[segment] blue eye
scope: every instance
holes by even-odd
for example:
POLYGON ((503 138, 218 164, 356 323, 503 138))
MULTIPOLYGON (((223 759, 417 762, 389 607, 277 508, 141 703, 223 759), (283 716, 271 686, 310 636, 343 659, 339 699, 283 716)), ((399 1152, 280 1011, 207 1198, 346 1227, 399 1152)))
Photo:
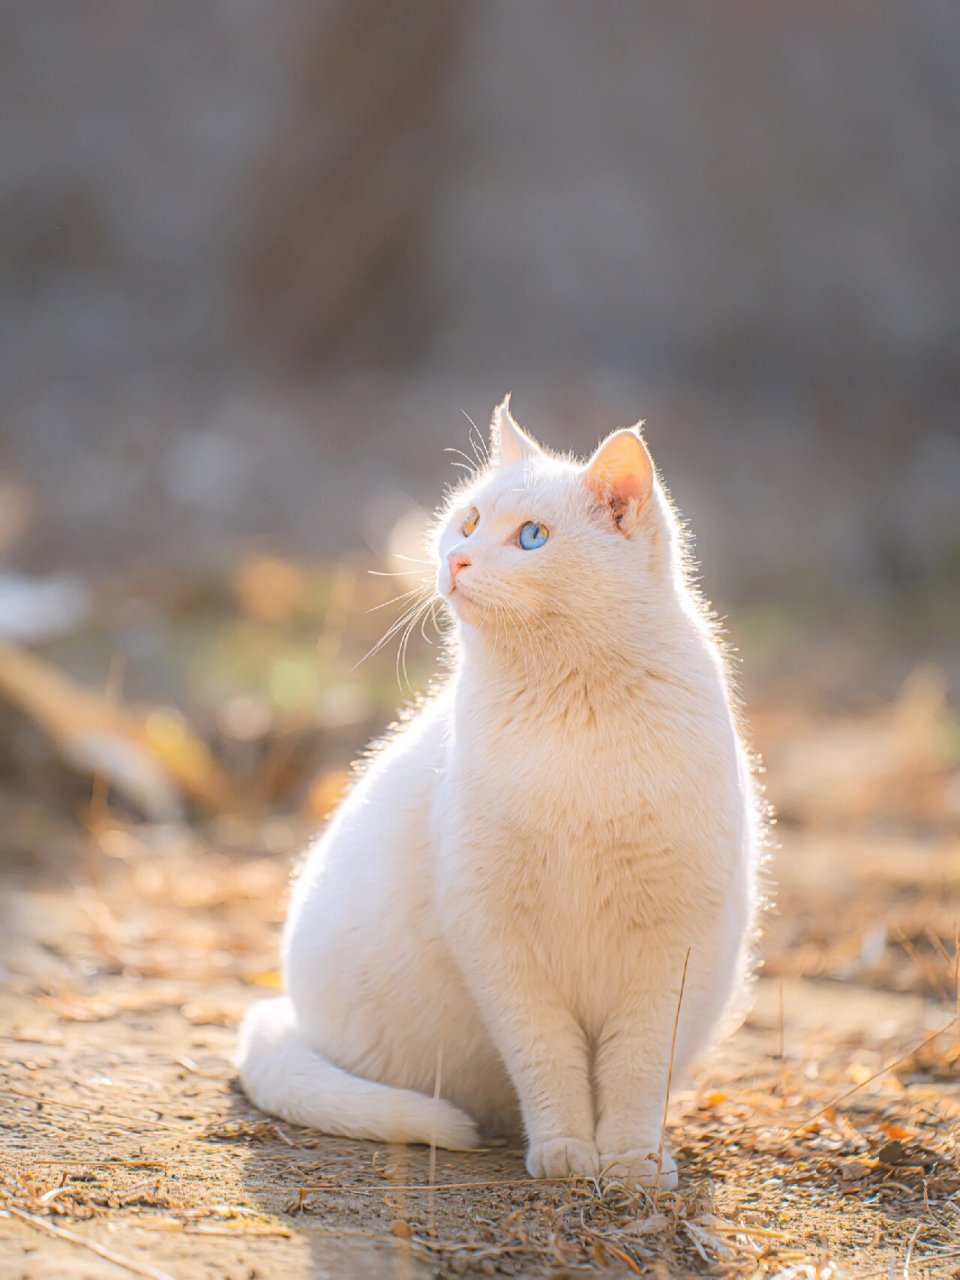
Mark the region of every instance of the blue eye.
POLYGON ((549 531, 545 525, 540 522, 528 521, 520 528, 517 539, 518 545, 525 550, 537 549, 545 544, 549 537, 549 531))

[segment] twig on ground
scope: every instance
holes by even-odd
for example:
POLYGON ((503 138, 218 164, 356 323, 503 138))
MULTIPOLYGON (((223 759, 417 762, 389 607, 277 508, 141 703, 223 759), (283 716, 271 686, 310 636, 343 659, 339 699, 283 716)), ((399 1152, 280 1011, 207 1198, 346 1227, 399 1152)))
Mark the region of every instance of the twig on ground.
POLYGON ((541 1185, 570 1183, 577 1180, 569 1178, 522 1178, 524 1179, 484 1180, 444 1183, 396 1184, 352 1184, 330 1183, 304 1185, 299 1189, 305 1192, 326 1191, 353 1192, 438 1191, 485 1188, 522 1186, 531 1188, 541 1185))

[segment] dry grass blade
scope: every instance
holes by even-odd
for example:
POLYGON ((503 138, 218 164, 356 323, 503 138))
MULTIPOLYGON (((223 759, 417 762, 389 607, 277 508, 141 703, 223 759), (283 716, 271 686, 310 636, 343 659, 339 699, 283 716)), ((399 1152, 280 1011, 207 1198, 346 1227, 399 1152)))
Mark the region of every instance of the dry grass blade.
POLYGON ((427 1192, 506 1187, 535 1187, 539 1185, 551 1185, 573 1183, 579 1180, 571 1178, 537 1179, 529 1178, 516 1179, 474 1180, 464 1182, 403 1184, 393 1183, 367 1184, 322 1183, 316 1184, 304 1184, 300 1189, 305 1192, 331 1191, 357 1193, 381 1193, 399 1191, 410 1191, 427 1192))
POLYGON ((676 1045, 680 1015, 691 949, 689 946, 685 955, 673 1028, 664 1104, 660 1138, 657 1155, 657 1169, 655 1186, 658 1190, 662 1173, 665 1132, 673 1075, 676 1045))
POLYGON ((919 1222, 910 1238, 905 1256, 903 1271, 903 1280, 909 1280, 909 1274, 914 1248, 917 1240, 924 1226, 923 1222, 919 1222))
MULTIPOLYGON (((446 1028, 446 1008, 444 1008, 441 1023, 441 1034, 437 1049, 433 1098, 433 1119, 431 1130, 429 1149, 429 1167, 428 1182, 433 1185, 436 1180, 436 1119, 441 1095, 443 1052, 446 1028)), ((432 1192, 429 1205, 430 1226, 434 1227, 434 1205, 432 1192)))
POLYGON ((836 1096, 822 1106, 801 1124, 788 1132, 788 1136, 792 1137, 800 1133, 822 1115, 831 1110, 870 1083, 888 1073, 896 1067, 931 1045, 958 1022, 958 1016, 956 1015, 941 1028, 897 1058, 889 1062, 847 1090, 836 1096))
POLYGON ((106 1169, 115 1168, 139 1168, 160 1171, 165 1171, 168 1167, 167 1163, 144 1159, 136 1159, 126 1160, 117 1158, 107 1159, 84 1159, 80 1158, 68 1159, 40 1157, 34 1157, 33 1163, 58 1167, 101 1167, 106 1169))
POLYGON ((584 1235, 598 1242, 602 1249, 625 1264, 632 1274, 643 1275, 643 1270, 630 1255, 599 1233, 583 1228, 584 1235))

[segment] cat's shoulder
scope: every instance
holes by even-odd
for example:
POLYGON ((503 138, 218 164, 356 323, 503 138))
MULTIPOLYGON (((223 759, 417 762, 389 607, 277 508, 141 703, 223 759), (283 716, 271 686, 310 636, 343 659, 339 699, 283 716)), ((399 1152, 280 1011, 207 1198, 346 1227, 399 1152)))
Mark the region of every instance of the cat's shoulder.
POLYGON ((351 767, 358 778, 362 777, 380 762, 423 745, 442 742, 446 735, 452 700, 452 692, 448 678, 431 683, 425 692, 416 695, 401 706, 395 717, 379 736, 372 739, 351 767))

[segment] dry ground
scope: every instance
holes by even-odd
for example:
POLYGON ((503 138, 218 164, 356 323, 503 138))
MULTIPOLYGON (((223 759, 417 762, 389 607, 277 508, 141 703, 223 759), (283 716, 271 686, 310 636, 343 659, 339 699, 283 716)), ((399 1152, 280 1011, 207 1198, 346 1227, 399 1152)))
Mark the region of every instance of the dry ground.
MULTIPOLYGON (((594 1274, 931 1277, 960 1274, 960 1035, 957 1024, 957 921, 960 916, 960 738, 934 676, 920 672, 891 704, 824 715, 773 692, 752 716, 781 820, 772 871, 780 905, 766 919, 763 972, 747 1023, 675 1091, 670 1122, 683 1176, 678 1193, 652 1196, 613 1182, 534 1183, 525 1176, 521 1152, 501 1149, 463 1156, 331 1139, 263 1118, 235 1091, 229 1054, 244 1005, 275 985, 277 936, 291 864, 314 820, 309 813, 215 817, 195 826, 138 822, 98 801, 75 816, 61 794, 13 787, 0 793, 3 877, 0 925, 6 991, 0 1040, 0 1276, 28 1280, 135 1275, 226 1278, 594 1274)), ((306 809, 321 811, 335 791, 335 779, 324 774, 306 809)))

